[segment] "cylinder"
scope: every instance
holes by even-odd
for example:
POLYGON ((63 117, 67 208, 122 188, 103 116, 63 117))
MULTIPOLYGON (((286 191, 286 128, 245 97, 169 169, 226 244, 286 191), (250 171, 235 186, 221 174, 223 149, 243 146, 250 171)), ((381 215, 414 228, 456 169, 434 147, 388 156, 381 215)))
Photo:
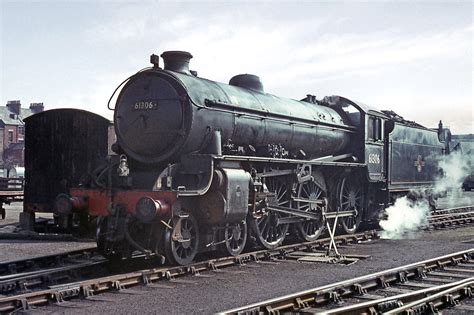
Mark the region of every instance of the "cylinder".
POLYGON ((167 213, 170 209, 169 205, 165 202, 161 200, 156 200, 152 198, 148 197, 142 197, 137 203, 135 209, 135 216, 143 223, 148 223, 152 222, 155 218, 160 217, 167 213))

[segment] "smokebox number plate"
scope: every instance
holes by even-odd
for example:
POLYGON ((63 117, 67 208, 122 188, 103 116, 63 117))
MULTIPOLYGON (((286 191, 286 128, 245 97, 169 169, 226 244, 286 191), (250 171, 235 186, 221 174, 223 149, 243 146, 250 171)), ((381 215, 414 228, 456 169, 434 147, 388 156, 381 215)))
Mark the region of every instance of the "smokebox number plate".
POLYGON ((158 109, 158 101, 154 100, 147 100, 145 101, 139 101, 134 103, 133 108, 135 110, 154 110, 158 109))

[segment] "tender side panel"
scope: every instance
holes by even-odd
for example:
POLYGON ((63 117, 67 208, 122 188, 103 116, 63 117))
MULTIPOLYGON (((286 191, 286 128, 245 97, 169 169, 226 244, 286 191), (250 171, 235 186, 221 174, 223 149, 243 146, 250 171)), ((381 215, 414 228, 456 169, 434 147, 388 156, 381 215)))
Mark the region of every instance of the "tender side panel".
POLYGON ((419 186, 430 186, 434 184, 439 173, 438 161, 442 156, 443 144, 439 142, 436 132, 426 129, 422 129, 404 126, 405 125, 396 124, 394 129, 389 136, 389 155, 390 159, 389 172, 389 189, 407 189, 419 186))

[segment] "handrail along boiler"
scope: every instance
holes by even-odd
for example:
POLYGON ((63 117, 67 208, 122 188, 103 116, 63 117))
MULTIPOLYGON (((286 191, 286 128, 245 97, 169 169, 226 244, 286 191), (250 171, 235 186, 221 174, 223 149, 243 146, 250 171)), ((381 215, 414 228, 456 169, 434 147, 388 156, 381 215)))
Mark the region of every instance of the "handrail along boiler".
POLYGON ((311 94, 299 101, 275 96, 264 92, 263 85, 257 76, 246 74, 234 76, 227 85, 198 77, 196 72, 189 70, 189 62, 192 57, 188 52, 169 51, 162 54, 164 68, 160 68, 158 55, 151 55, 152 67, 144 69, 124 81, 114 107, 114 123, 117 141, 112 148, 117 154, 109 156, 107 165, 93 182, 101 184, 71 189, 69 196, 56 207, 87 208, 91 215, 98 216, 97 241, 99 249, 107 256, 127 257, 134 251, 157 254, 176 264, 189 264, 199 252, 219 250, 232 255, 238 255, 248 243, 256 243, 266 248, 276 248, 289 234, 305 241, 317 239, 324 228, 324 213, 334 211, 352 211, 353 215, 341 219, 341 227, 345 232, 354 233, 361 223, 378 220, 379 213, 395 194, 407 194, 413 187, 430 190, 437 172, 436 160, 446 146, 438 138, 440 131, 431 130, 405 120, 391 112, 380 112, 343 97, 331 96, 319 100, 311 94))

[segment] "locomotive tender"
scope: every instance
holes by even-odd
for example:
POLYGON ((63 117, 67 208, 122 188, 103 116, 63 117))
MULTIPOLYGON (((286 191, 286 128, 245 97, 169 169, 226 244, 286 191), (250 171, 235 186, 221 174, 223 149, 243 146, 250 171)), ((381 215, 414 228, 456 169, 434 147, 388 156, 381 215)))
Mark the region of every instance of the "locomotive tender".
POLYGON ((246 74, 234 76, 227 85, 198 77, 196 72, 189 70, 189 62, 192 57, 188 52, 169 51, 162 54, 164 68, 160 68, 158 55, 151 55, 152 67, 138 72, 123 82, 114 110, 114 124, 117 141, 111 148, 118 154, 108 157, 108 162, 90 184, 70 189, 69 195, 61 195, 56 199, 55 210, 63 214, 86 208, 92 216, 98 216, 97 237, 98 248, 107 256, 127 257, 134 251, 162 255, 171 263, 184 265, 191 263, 197 253, 219 249, 230 255, 238 255, 248 243, 256 243, 266 248, 276 248, 289 235, 308 241, 317 239, 325 227, 325 212, 352 211, 340 220, 342 229, 348 233, 354 233, 363 222, 377 221, 381 210, 397 196, 416 190, 430 191, 438 173, 436 160, 445 152, 446 147, 442 140, 443 130, 431 130, 403 119, 392 112, 381 112, 340 96, 325 97, 319 100, 311 94, 300 101, 278 97, 264 92, 263 85, 257 76, 246 74))

